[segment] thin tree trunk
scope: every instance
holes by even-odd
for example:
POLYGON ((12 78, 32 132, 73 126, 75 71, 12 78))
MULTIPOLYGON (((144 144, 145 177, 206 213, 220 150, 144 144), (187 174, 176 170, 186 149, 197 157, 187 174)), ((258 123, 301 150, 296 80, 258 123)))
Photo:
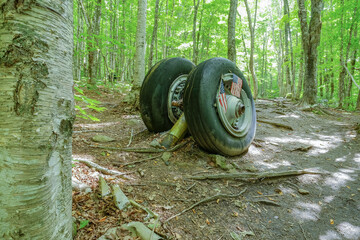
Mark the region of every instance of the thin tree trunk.
POLYGON ((237 10, 238 0, 231 0, 230 3, 230 7, 228 19, 228 59, 232 61, 236 64, 236 47, 235 34, 236 20, 236 16, 237 10))
MULTIPOLYGON (((290 60, 289 41, 289 27, 290 29, 289 19, 287 19, 287 20, 285 23, 284 33, 285 39, 284 38, 285 46, 285 54, 284 63, 285 69, 286 89, 286 95, 291 94, 291 81, 290 64, 290 60)), ((288 9, 288 2, 287 0, 283 0, 284 4, 284 14, 285 16, 289 16, 288 9)))
POLYGON ((272 14, 271 16, 271 27, 273 38, 274 47, 276 51, 276 56, 277 70, 277 84, 279 89, 279 93, 281 96, 282 88, 282 62, 281 45, 281 37, 279 38, 280 40, 279 45, 276 45, 275 25, 272 14))
POLYGON ((320 42, 321 30, 321 13, 323 6, 322 0, 311 0, 311 18, 308 26, 307 19, 307 14, 305 5, 304 0, 298 0, 299 12, 298 11, 300 23, 302 35, 302 42, 304 51, 305 59, 305 69, 304 88, 304 92, 302 100, 302 104, 306 105, 310 105, 315 104, 316 100, 317 90, 317 84, 316 80, 317 74, 317 59, 318 53, 317 48, 320 42))
POLYGON ((160 0, 156 0, 155 7, 154 24, 151 41, 149 56, 148 65, 148 69, 150 69, 153 64, 153 54, 155 42, 155 40, 157 37, 158 22, 159 16, 159 4, 160 0))
POLYGON ((196 38, 197 22, 197 15, 200 2, 200 0, 193 0, 194 8, 193 25, 192 37, 193 41, 193 55, 192 60, 196 66, 197 63, 198 53, 196 38))
POLYGON ((250 33, 251 37, 251 41, 250 58, 249 67, 251 72, 252 78, 252 83, 254 91, 253 94, 254 99, 256 99, 258 94, 258 83, 255 71, 254 64, 254 60, 255 40, 255 28, 256 24, 257 8, 257 3, 258 1, 256 0, 255 7, 254 23, 252 23, 251 15, 249 6, 247 0, 244 0, 244 1, 246 8, 248 19, 250 33))
POLYGON ((73 52, 73 1, 67 0, 57 0, 45 1, 36 0, 27 2, 2 1, 0 12, 0 54, 0 121, 0 239, 72 239, 71 184, 72 127, 74 119, 73 96, 72 92, 73 84, 72 60, 73 52))
POLYGON ((300 99, 302 89, 303 85, 304 73, 304 57, 303 50, 300 55, 301 55, 301 57, 299 67, 299 78, 297 88, 296 95, 296 99, 300 99))
MULTIPOLYGON (((200 37, 202 29, 202 23, 203 17, 204 7, 202 7, 200 15, 199 28, 199 29, 197 33, 196 47, 197 51, 197 58, 198 60, 200 56, 201 58, 201 54, 199 52, 200 37)), ((205 0, 202 0, 202 6, 204 6, 205 0)))
MULTIPOLYGON (((341 62, 342 70, 340 74, 345 74, 342 76, 343 85, 345 88, 345 79, 347 63, 349 58, 351 43, 354 28, 357 18, 356 19, 357 11, 358 0, 357 0, 354 9, 354 13, 352 18, 353 20, 349 30, 349 39, 347 45, 345 59, 341 59, 344 60, 341 62)), ((352 81, 350 80, 349 84, 348 89, 346 92, 344 87, 343 97, 347 96, 346 93, 348 90, 350 95, 352 85, 352 81)), ((357 24, 355 28, 355 34, 357 34, 357 24)), ((339 107, 341 107, 340 105, 339 103, 339 107)), ((356 36, 357 35, 353 36, 356 37, 356 36)), ((343 38, 342 39, 343 41, 343 38)), ((339 80, 340 82, 340 79, 339 80)))
MULTIPOLYGON (((340 40, 341 38, 340 45, 340 66, 342 66, 344 62, 344 49, 343 51, 344 40, 344 0, 341 0, 341 11, 340 30, 340 40)), ((343 107, 344 96, 345 94, 345 89, 344 80, 346 72, 344 67, 343 66, 339 74, 339 78, 338 83, 339 81, 338 92, 339 103, 338 107, 341 108, 343 107)))
MULTIPOLYGON (((291 22, 287 22, 288 26, 289 48, 290 46, 290 57, 291 75, 291 88, 292 98, 294 98, 295 94, 295 75, 296 75, 294 59, 293 46, 292 37, 292 33, 290 23, 291 22)), ((287 6, 287 13, 289 20, 290 18, 290 9, 289 7, 288 0, 286 0, 287 6)))
MULTIPOLYGON (((138 0, 137 26, 136 33, 136 49, 135 58, 134 85, 134 90, 137 91, 140 89, 145 76, 145 61, 146 39, 146 16, 147 0, 138 0)), ((137 100, 137 96, 135 96, 136 98, 137 100)))

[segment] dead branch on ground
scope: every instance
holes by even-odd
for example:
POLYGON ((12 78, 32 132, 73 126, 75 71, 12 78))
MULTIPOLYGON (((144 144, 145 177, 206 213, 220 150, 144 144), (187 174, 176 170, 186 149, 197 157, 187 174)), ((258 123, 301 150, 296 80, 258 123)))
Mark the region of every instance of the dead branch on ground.
POLYGON ((163 222, 165 223, 169 222, 171 220, 176 217, 177 217, 186 212, 193 209, 194 208, 199 205, 205 203, 212 201, 217 200, 221 198, 234 198, 239 196, 243 194, 247 189, 246 187, 244 190, 243 190, 239 193, 234 195, 224 194, 217 194, 213 196, 206 198, 194 204, 180 212, 170 217, 166 220, 163 222))
POLYGON ((167 149, 163 149, 147 148, 126 148, 112 147, 97 145, 90 145, 90 147, 94 148, 98 148, 103 149, 121 151, 126 152, 145 153, 156 153, 169 152, 173 152, 179 149, 184 146, 191 141, 189 140, 184 142, 183 142, 171 148, 167 149))
POLYGON ((132 165, 144 162, 150 160, 152 160, 158 158, 162 156, 162 154, 157 155, 152 157, 150 157, 136 161, 131 162, 127 163, 115 162, 111 163, 115 166, 125 166, 132 165))
POLYGON ((257 119, 257 123, 258 122, 269 124, 279 128, 283 128, 289 130, 293 131, 292 130, 294 129, 290 126, 279 123, 277 123, 265 120, 261 120, 257 119))
POLYGON ((93 162, 87 160, 81 159, 77 159, 76 161, 83 163, 89 167, 94 168, 98 171, 104 174, 111 175, 120 176, 129 174, 130 173, 125 173, 114 170, 108 169, 97 164, 93 162))
POLYGON ((289 176, 294 176, 306 174, 325 174, 320 172, 315 172, 303 170, 289 170, 291 171, 273 172, 252 173, 236 173, 222 174, 208 175, 194 176, 190 176, 190 179, 203 180, 210 179, 208 180, 225 179, 236 179, 249 180, 247 179, 256 180, 260 180, 268 178, 284 177, 289 176))

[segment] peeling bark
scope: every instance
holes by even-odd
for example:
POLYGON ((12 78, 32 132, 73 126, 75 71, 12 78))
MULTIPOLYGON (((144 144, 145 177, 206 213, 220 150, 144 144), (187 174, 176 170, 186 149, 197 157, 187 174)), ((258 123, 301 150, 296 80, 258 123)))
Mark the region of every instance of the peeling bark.
POLYGON ((73 84, 72 66, 73 26, 72 2, 68 0, 63 1, 53 0, 26 0, 20 1, 10 0, 0 4, 0 82, 0 176, 2 180, 0 184, 0 239, 71 239, 72 231, 71 204, 71 144, 72 126, 74 118, 72 88, 73 84))
POLYGON ((145 76, 145 61, 146 39, 146 16, 147 0, 138 0, 137 27, 136 34, 136 47, 135 60, 134 83, 134 87, 136 91, 140 89, 145 76))

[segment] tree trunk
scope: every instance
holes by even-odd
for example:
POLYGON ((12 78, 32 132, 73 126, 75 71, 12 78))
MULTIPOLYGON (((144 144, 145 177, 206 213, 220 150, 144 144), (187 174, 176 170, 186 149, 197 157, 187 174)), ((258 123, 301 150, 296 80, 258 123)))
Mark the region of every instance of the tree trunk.
MULTIPOLYGON (((341 56, 340 60, 341 62, 342 70, 340 73, 339 80, 339 85, 341 80, 342 82, 343 91, 342 94, 341 94, 343 98, 347 95, 344 94, 348 91, 350 96, 350 94, 352 85, 352 81, 350 79, 349 85, 347 91, 345 91, 345 80, 347 63, 348 62, 351 44, 352 37, 355 23, 356 23, 357 17, 356 19, 357 13, 357 8, 358 0, 357 0, 356 4, 354 8, 354 14, 352 18, 353 20, 349 30, 349 37, 347 45, 345 59, 342 52, 343 50, 343 45, 341 45, 341 56), (340 79, 340 76, 341 77, 343 78, 340 79)), ((355 30, 355 36, 354 36, 356 39, 357 31, 357 24, 355 30)), ((342 101, 340 105, 340 100, 339 102, 339 106, 341 109, 342 105, 342 101)), ((341 39, 343 44, 343 36, 341 39)), ((343 20, 343 15, 342 17, 342 22, 343 20)), ((343 32, 343 27, 342 30, 343 32)))
POLYGON ((228 59, 232 61, 236 64, 236 49, 235 32, 236 20, 236 16, 237 10, 238 0, 231 0, 230 3, 230 7, 228 19, 228 59))
MULTIPOLYGON (((99 47, 99 43, 98 38, 94 37, 99 35, 100 26, 101 6, 101 1, 103 0, 96 0, 95 11, 93 22, 91 24, 88 18, 88 44, 88 52, 89 50, 88 59, 88 83, 93 86, 96 86, 96 72, 98 57, 97 48, 99 47)), ((84 11, 84 15, 86 14, 84 11)))
MULTIPOLYGON (((276 45, 275 25, 272 14, 271 17, 271 27, 273 38, 274 47, 276 51, 276 55, 277 71, 277 83, 279 90, 279 94, 281 94, 282 90, 282 63, 281 44, 281 39, 279 44, 280 45, 276 45)), ((278 38, 280 39, 282 38, 278 38)))
MULTIPOLYGON (((137 26, 136 33, 136 48, 135 59, 134 82, 134 90, 136 91, 140 90, 143 81, 145 76, 145 61, 146 39, 146 16, 147 0, 138 0, 137 26)), ((134 95, 138 95, 137 93, 134 95)))
POLYGON ((300 99, 301 92, 302 90, 304 75, 304 70, 303 72, 304 66, 303 68, 304 63, 303 65, 304 60, 304 56, 303 52, 300 53, 301 57, 299 67, 299 77, 297 89, 296 94, 296 99, 300 99))
POLYGON ((159 9, 159 4, 160 0, 156 0, 155 7, 154 24, 151 41, 149 56, 148 69, 150 69, 153 64, 153 54, 155 42, 155 40, 157 37, 158 22, 159 14, 158 15, 159 9))
POLYGON ((302 42, 305 58, 305 69, 304 88, 304 92, 302 100, 302 104, 307 105, 311 105, 316 103, 317 87, 316 76, 317 78, 317 59, 318 53, 317 48, 320 42, 321 30, 322 23, 321 20, 321 13, 323 6, 322 0, 311 0, 311 18, 308 26, 307 19, 307 14, 305 5, 304 0, 298 0, 299 12, 298 11, 300 23, 302 35, 302 42))
POLYGON ((50 0, 46 1, 35 0, 31 1, 20 1, 16 4, 12 1, 3 1, 0 10, 0 83, 0 179, 0 239, 72 239, 71 194, 71 179, 72 127, 74 119, 72 86, 73 87, 72 61, 73 53, 73 1, 67 0, 50 0))
POLYGON ((254 99, 256 99, 258 94, 258 83, 254 67, 254 60, 255 40, 255 28, 256 24, 257 8, 257 0, 256 0, 255 7, 254 23, 252 25, 252 22, 250 10, 247 0, 244 0, 246 8, 248 19, 250 33, 251 37, 251 41, 250 58, 249 67, 251 72, 252 78, 252 83, 254 91, 253 90, 253 95, 254 99))
POLYGON ((192 36, 193 42, 193 55, 192 60, 195 65, 197 65, 198 56, 197 56, 198 54, 196 33, 197 25, 197 14, 200 2, 200 0, 193 0, 194 8, 193 26, 192 36))
MULTIPOLYGON (((285 56, 284 61, 285 69, 286 89, 286 95, 290 94, 292 92, 291 89, 291 81, 290 64, 290 60, 289 41, 289 27, 290 29, 289 19, 287 19, 287 20, 285 23, 284 33, 285 39, 285 56)), ((289 17, 288 8, 288 1, 286 0, 284 0, 284 16, 285 16, 289 17)))

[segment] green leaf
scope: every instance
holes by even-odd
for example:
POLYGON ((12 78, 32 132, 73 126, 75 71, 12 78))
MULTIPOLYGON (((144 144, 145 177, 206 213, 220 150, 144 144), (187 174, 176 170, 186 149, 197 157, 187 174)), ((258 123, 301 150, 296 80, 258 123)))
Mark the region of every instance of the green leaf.
POLYGON ((80 222, 79 229, 81 229, 85 227, 89 224, 89 220, 81 220, 80 222))

